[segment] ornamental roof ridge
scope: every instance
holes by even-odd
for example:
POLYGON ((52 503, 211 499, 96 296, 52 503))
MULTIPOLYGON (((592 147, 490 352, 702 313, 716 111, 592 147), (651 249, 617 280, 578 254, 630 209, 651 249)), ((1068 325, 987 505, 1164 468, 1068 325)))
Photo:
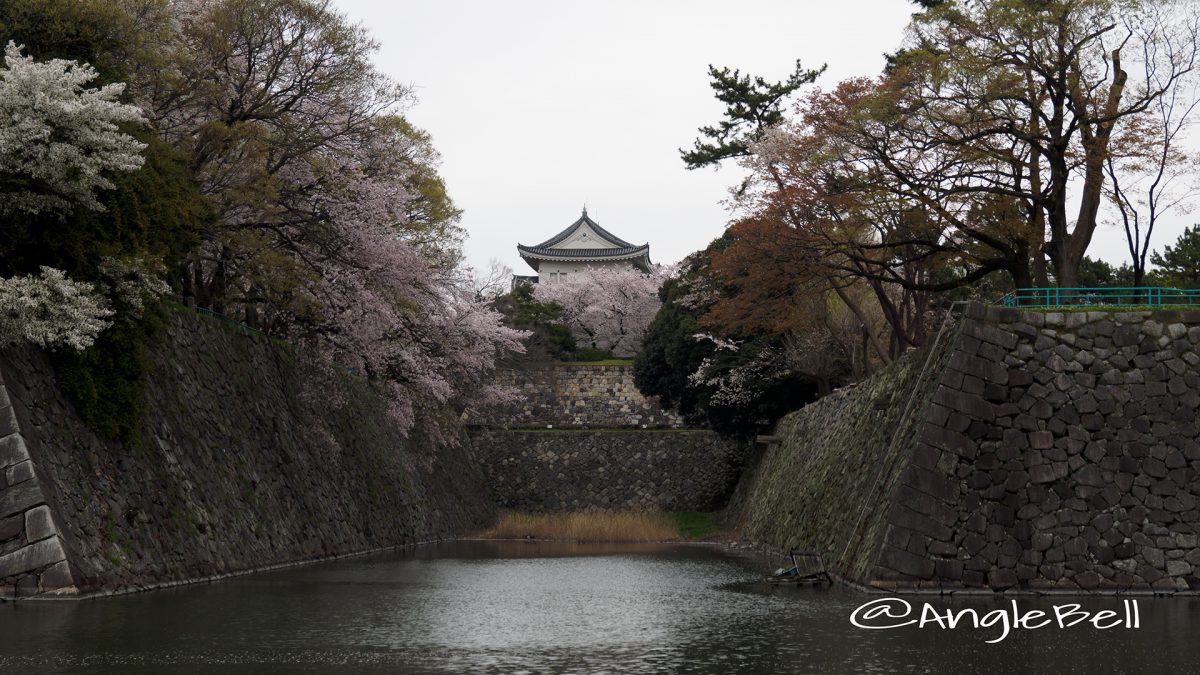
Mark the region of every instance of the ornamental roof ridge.
POLYGON ((620 238, 603 228, 595 221, 590 218, 585 207, 580 218, 550 239, 534 246, 526 246, 518 244, 519 248, 528 249, 551 249, 569 237, 577 230, 585 225, 589 226, 603 240, 617 248, 624 249, 636 249, 640 247, 620 238))
POLYGON ((627 246, 616 248, 565 249, 541 247, 533 247, 518 245, 518 250, 521 254, 552 258, 605 258, 623 256, 638 255, 648 253, 649 244, 638 246, 627 246))

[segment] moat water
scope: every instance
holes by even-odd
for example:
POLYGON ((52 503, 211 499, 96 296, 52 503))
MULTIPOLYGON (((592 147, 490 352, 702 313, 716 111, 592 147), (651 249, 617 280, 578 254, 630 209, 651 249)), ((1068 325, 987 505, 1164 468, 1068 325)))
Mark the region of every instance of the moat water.
MULTIPOLYGON (((761 580, 780 560, 703 545, 560 545, 517 542, 457 542, 396 553, 252 575, 218 583, 81 602, 29 602, 0 604, 0 673, 55 672, 146 673, 238 672, 437 673, 493 672, 656 673, 1007 672, 1011 673, 1194 672, 1200 667, 1200 598, 1140 598, 1137 628, 1053 627, 1014 630, 1000 642, 1001 626, 867 630, 853 626, 850 614, 873 597, 841 589, 774 587, 761 580)), ((1109 609, 1124 617, 1127 606, 1117 598, 1025 598, 1018 598, 1020 611, 1051 610, 1055 604, 1076 603, 1090 613, 1109 609)), ((928 601, 937 611, 975 609, 979 614, 1012 607, 1012 600, 950 600, 909 597, 915 608, 928 601)))

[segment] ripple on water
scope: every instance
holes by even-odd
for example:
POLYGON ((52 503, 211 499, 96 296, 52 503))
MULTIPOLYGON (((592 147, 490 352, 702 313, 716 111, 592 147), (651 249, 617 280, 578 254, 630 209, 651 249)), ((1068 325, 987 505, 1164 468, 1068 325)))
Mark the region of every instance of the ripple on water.
POLYGON ((835 589, 777 588, 761 583, 761 573, 779 563, 704 546, 550 546, 520 543, 461 542, 402 553, 256 575, 217 584, 79 603, 24 603, 0 605, 0 672, 193 672, 219 666, 223 672, 544 672, 697 673, 760 672, 1087 672, 1142 669, 1153 662, 1160 672, 1184 672, 1200 660, 1200 641, 1195 641, 1200 602, 1192 600, 1143 600, 1143 632, 1102 634, 1085 630, 1026 632, 995 646, 984 643, 995 635, 984 631, 859 631, 848 624, 849 612, 865 598, 835 589))

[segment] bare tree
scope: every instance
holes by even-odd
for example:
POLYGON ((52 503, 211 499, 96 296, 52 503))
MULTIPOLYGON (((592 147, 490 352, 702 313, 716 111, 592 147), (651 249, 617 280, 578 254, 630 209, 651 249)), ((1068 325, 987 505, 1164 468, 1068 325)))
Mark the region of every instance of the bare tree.
MULTIPOLYGON (((1196 121, 1195 113, 1200 104, 1200 77, 1195 69, 1170 82, 1163 82, 1163 72, 1149 68, 1140 84, 1141 91, 1162 91, 1143 115, 1130 120, 1117 147, 1106 159, 1105 170, 1109 180, 1106 192, 1116 209, 1125 233, 1136 286, 1143 286, 1154 229, 1160 219, 1169 212, 1186 212, 1200 185, 1196 178, 1200 155, 1186 144, 1196 121)), ((1200 14, 1191 7, 1178 8, 1157 6, 1147 13, 1152 19, 1128 26, 1128 31, 1142 35, 1138 42, 1143 52, 1142 62, 1195 63, 1197 55, 1200 14)))
POLYGON ((1105 167, 1118 133, 1196 69, 1196 32, 1179 31, 1171 53, 1142 46, 1162 43, 1175 28, 1171 16, 1194 11, 1192 0, 1168 3, 1151 0, 1118 5, 1104 0, 1028 0, 977 2, 947 3, 918 16, 913 26, 913 46, 899 58, 887 84, 894 89, 893 102, 871 119, 889 123, 872 139, 887 152, 875 152, 880 164, 903 189, 952 222, 957 233, 988 245, 1003 228, 981 228, 964 221, 950 206, 968 207, 958 213, 977 213, 990 204, 970 203, 985 194, 1001 208, 1018 207, 1029 231, 1022 238, 1032 256, 1039 257, 1041 223, 1048 239, 1045 248, 1060 286, 1075 285, 1079 265, 1095 233, 1106 177, 1105 167), (1144 73, 1145 86, 1130 86, 1130 73, 1144 73), (1077 214, 1068 213, 1077 202, 1077 214))
POLYGON ((478 270, 470 268, 471 279, 470 280, 472 292, 477 302, 488 302, 494 300, 508 291, 512 282, 513 270, 496 258, 491 258, 486 270, 478 270))

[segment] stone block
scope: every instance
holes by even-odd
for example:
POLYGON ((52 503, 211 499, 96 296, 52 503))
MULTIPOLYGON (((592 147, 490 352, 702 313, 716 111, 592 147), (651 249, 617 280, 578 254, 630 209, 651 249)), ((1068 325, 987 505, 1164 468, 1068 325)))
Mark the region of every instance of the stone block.
POLYGON ((939 449, 925 443, 918 443, 914 449, 913 454, 913 462, 918 466, 928 469, 933 469, 937 467, 942 453, 939 449))
POLYGON ((32 479, 36 477, 32 460, 28 460, 15 464, 11 466, 7 469, 6 478, 8 485, 15 485, 32 479))
POLYGON ((0 557, 0 577, 12 576, 36 570, 66 559, 65 552, 58 537, 51 537, 37 542, 0 557))
POLYGON ((906 485, 900 485, 897 489, 895 497, 896 503, 904 505, 916 512, 926 516, 932 516, 938 512, 939 502, 934 498, 928 495, 918 491, 906 485))
POLYGON ((47 593, 53 593, 65 591, 74 591, 76 584, 68 562, 64 560, 51 566, 42 572, 39 578, 39 591, 47 593))
POLYGON ((19 597, 28 597, 36 594, 38 589, 37 584, 37 576, 30 574, 18 579, 15 588, 15 595, 19 597))
POLYGON ((918 491, 927 494, 945 502, 950 502, 957 497, 957 492, 945 476, 913 465, 909 470, 906 484, 918 491))
POLYGON ((936 427, 940 427, 946 425, 950 415, 950 410, 935 403, 931 403, 927 410, 926 421, 936 427))
POLYGON ((929 542, 927 551, 930 555, 943 558, 953 558, 957 556, 959 548, 949 542, 935 542, 929 542))
POLYGON ((926 536, 935 541, 949 541, 953 535, 953 530, 929 517, 918 513, 903 506, 898 505, 892 509, 890 523, 898 529, 903 528, 926 536))
POLYGON ((994 405, 980 397, 940 387, 934 396, 934 401, 946 407, 980 421, 989 423, 995 420, 995 410, 994 405))
POLYGON ((1019 470, 1009 473, 1004 485, 1006 491, 1014 493, 1024 489, 1030 481, 1030 474, 1023 470, 1019 470))
POLYGON ((17 514, 6 518, 0 519, 0 543, 16 537, 22 533, 24 528, 24 518, 23 514, 17 514))
MULTIPOLYGON (((10 405, 5 404, 7 397, 0 401, 0 438, 4 438, 17 433, 19 430, 14 408, 10 405)), ((3 392, 3 387, 0 385, 0 392, 3 392)))
POLYGON ((1054 437, 1052 433, 1048 431, 1033 431, 1028 434, 1028 442, 1030 447, 1036 450, 1045 450, 1054 447, 1054 437))
POLYGON ((1191 575, 1193 567, 1187 562, 1180 560, 1171 560, 1166 563, 1166 570, 1167 576, 1176 577, 1191 575))
POLYGON ((1156 478, 1166 478, 1168 474, 1167 468, 1164 462, 1153 457, 1147 457, 1142 462, 1142 470, 1149 476, 1156 478))
POLYGON ((907 551, 889 546, 884 545, 879 564, 882 566, 917 579, 932 579, 935 569, 934 561, 911 553, 907 551))
POLYGON ((992 569, 987 576, 987 584, 995 590, 1002 590, 1016 586, 1018 582, 1018 578, 1015 569, 992 569))
POLYGON ((44 503, 44 497, 42 491, 35 481, 27 481, 18 485, 7 487, 0 495, 0 518, 8 516, 22 512, 34 506, 44 503))
POLYGON ((15 464, 25 461, 29 459, 29 455, 23 439, 21 435, 14 433, 6 436, 0 439, 0 469, 4 469, 15 464))
POLYGON ((962 352, 955 352, 948 362, 948 367, 974 377, 1001 385, 1008 384, 1008 371, 998 360, 968 355, 962 352))
POLYGON ((1115 329, 1112 336, 1114 346, 1120 348, 1135 345, 1140 341, 1140 327, 1135 324, 1123 324, 1115 329))
POLYGON ((941 428, 926 424, 922 429, 921 440, 937 448, 951 452, 967 458, 973 458, 977 450, 977 444, 966 435, 947 428, 941 428))
POLYGON ((958 560, 944 559, 939 559, 934 561, 936 577, 945 580, 954 581, 958 581, 962 580, 964 572, 964 567, 962 562, 958 560))
POLYGON ((32 543, 58 534, 48 506, 42 505, 29 510, 25 512, 25 521, 26 541, 32 543))
POLYGON ((1103 477, 1101 469, 1096 464, 1087 464, 1074 473, 1073 477, 1079 485, 1094 487, 1103 487, 1106 483, 1103 477))

